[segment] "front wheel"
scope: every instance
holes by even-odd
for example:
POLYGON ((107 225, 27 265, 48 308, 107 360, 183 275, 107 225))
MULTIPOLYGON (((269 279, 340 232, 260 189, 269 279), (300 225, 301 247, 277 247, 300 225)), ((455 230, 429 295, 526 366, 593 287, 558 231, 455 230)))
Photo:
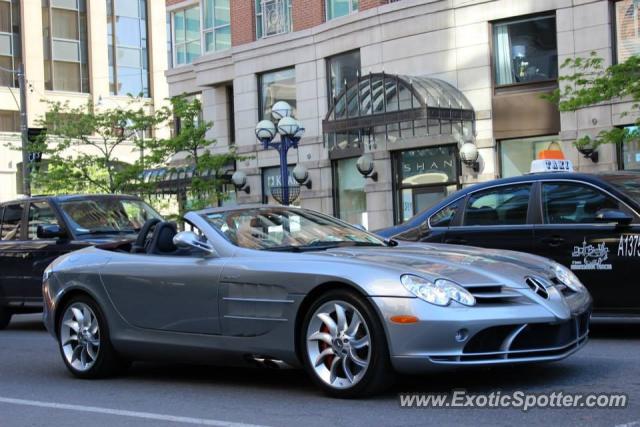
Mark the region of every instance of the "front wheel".
POLYGON ((305 368, 316 383, 328 394, 335 397, 347 398, 358 397, 379 392, 388 387, 393 381, 393 375, 386 338, 381 323, 369 302, 354 292, 338 290, 329 292, 317 300, 306 314, 303 324, 301 342, 305 368))
POLYGON ((12 314, 8 309, 4 307, 0 307, 0 330, 4 330, 9 324, 11 320, 12 316, 12 314))
POLYGON ((109 333, 105 319, 98 305, 89 296, 78 296, 69 301, 64 308, 58 324, 59 347, 64 362, 71 373, 80 378, 100 378, 110 376, 117 373, 126 368, 127 364, 118 357, 110 342, 109 333))

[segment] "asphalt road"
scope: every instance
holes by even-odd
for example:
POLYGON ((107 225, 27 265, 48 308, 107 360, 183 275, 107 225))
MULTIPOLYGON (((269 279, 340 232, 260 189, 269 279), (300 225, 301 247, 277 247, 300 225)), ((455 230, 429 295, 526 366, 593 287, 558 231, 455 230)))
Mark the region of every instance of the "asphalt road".
POLYGON ((591 340, 583 350, 565 361, 550 364, 513 367, 458 369, 419 377, 401 378, 391 390, 381 396, 364 400, 337 400, 322 396, 302 372, 171 365, 135 364, 125 377, 95 381, 73 379, 67 372, 59 356, 55 342, 44 330, 37 315, 15 317, 8 330, 0 332, 0 427, 27 426, 153 426, 206 425, 238 427, 248 424, 263 426, 414 426, 418 425, 499 426, 527 425, 554 426, 617 426, 640 427, 640 325, 594 326, 591 340), (398 392, 449 392, 454 389, 467 389, 470 393, 499 391, 504 394, 518 390, 530 392, 623 392, 629 395, 629 406, 623 409, 532 409, 526 412, 516 409, 400 409, 398 392))

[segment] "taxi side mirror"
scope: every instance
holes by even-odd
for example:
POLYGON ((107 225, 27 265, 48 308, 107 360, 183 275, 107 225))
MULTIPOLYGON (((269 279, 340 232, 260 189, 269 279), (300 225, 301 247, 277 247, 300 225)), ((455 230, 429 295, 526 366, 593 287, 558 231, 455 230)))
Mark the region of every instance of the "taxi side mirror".
POLYGON ((63 239, 68 237, 68 233, 57 224, 41 224, 37 226, 36 234, 39 239, 63 239))
POLYGON ((628 226, 633 221, 633 217, 626 213, 619 210, 611 209, 600 209, 596 214, 596 218, 599 222, 608 223, 615 223, 620 226, 628 226))

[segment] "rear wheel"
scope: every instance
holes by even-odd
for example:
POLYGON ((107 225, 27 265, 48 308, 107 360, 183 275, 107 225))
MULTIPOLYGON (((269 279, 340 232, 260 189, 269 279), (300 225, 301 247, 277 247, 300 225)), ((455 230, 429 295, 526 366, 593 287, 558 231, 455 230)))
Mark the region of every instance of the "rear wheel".
POLYGON ((100 378, 113 375, 125 369, 127 365, 116 353, 111 344, 107 325, 101 310, 95 302, 87 296, 78 296, 71 299, 64 308, 58 324, 59 347, 64 362, 71 373, 80 378, 100 378))
POLYGON ((0 330, 2 330, 6 328, 9 324, 11 320, 12 316, 12 312, 8 309, 4 307, 0 307, 0 330))
POLYGON ((379 392, 391 385, 394 374, 390 363, 387 343, 383 328, 371 305, 361 296, 353 292, 342 290, 328 292, 316 301, 307 313, 301 331, 301 347, 303 351, 303 362, 306 370, 316 383, 328 394, 335 397, 348 398, 363 396, 379 392))

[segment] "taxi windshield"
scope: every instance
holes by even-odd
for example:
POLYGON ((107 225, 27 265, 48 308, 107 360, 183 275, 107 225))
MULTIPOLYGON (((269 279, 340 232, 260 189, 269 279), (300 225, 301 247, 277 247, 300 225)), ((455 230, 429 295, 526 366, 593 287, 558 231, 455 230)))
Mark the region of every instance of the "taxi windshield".
POLYGON ((262 207, 201 214, 210 224, 224 234, 231 243, 242 248, 263 250, 300 251, 322 250, 335 247, 356 246, 386 246, 385 242, 378 237, 325 215, 304 209, 295 209, 283 207, 262 207))
POLYGON ((619 173, 605 174, 601 175, 602 179, 626 195, 639 205, 640 203, 640 172, 634 173, 630 173, 619 173))

